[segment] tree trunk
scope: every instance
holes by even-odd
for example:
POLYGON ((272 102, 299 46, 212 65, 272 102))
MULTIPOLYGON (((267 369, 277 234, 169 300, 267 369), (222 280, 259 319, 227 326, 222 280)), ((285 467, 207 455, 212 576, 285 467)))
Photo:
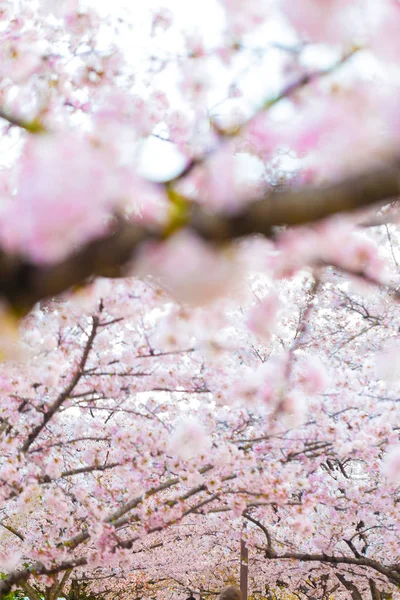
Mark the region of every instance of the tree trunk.
POLYGON ((241 542, 240 557, 240 589, 242 593, 242 600, 248 600, 248 549, 244 540, 242 538, 241 542))
POLYGON ((371 594, 371 596, 372 600, 382 600, 382 595, 378 589, 374 580, 373 579, 369 579, 369 583, 371 594))
POLYGON ((358 589, 354 583, 348 580, 346 580, 344 576, 336 572, 336 576, 342 584, 351 594, 352 600, 363 600, 362 596, 358 589))
POLYGON ((21 582, 20 586, 26 595, 29 599, 30 600, 41 600, 41 596, 39 593, 30 583, 26 582, 21 582))
POLYGON ((57 599, 63 592, 66 584, 72 571, 72 569, 67 569, 61 578, 60 581, 56 580, 51 589, 51 600, 57 600, 57 599))
POLYGON ((76 579, 73 579, 71 582, 69 594, 69 600, 78 600, 79 596, 79 584, 76 579))

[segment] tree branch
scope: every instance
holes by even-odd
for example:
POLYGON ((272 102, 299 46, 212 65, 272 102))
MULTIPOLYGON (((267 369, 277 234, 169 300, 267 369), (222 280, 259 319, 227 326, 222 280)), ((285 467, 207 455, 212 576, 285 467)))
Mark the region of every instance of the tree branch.
POLYGON ((267 528, 260 522, 254 518, 246 512, 243 515, 245 518, 257 526, 262 530, 265 535, 267 539, 267 557, 272 557, 274 554, 272 547, 272 542, 271 537, 267 528))
POLYGON ((335 573, 337 578, 342 584, 351 594, 352 600, 363 600, 361 594, 355 584, 350 581, 345 579, 343 575, 339 573, 335 573))
MULTIPOLYGON (((117 529, 127 524, 131 521, 131 516, 124 516, 135 508, 145 500, 156 494, 179 484, 181 480, 178 476, 167 480, 159 485, 150 489, 143 494, 134 498, 112 513, 105 519, 105 522, 111 524, 117 529)), ((84 531, 60 545, 73 549, 90 538, 90 535, 88 531, 84 531)), ((212 465, 208 465, 199 469, 199 474, 204 474, 214 468, 212 465)), ((191 490, 185 494, 184 498, 188 498, 192 495, 191 490)), ((201 491, 202 486, 195 487, 196 491, 201 491)))
POLYGON ((52 593, 52 596, 54 600, 58 600, 58 598, 63 591, 64 587, 72 572, 72 569, 67 569, 64 573, 60 581, 56 584, 55 588, 52 593))
POLYGON ((24 541, 25 538, 24 537, 20 532, 10 525, 5 524, 3 521, 0 521, 0 525, 11 533, 18 537, 21 541, 24 541))
POLYGON ((9 125, 18 127, 30 133, 44 133, 46 130, 38 119, 34 119, 31 121, 27 121, 19 118, 9 113, 3 109, 0 109, 0 119, 7 121, 9 125))
POLYGON ((98 316, 93 316, 91 330, 83 351, 81 359, 71 380, 67 386, 59 395, 53 404, 49 407, 40 423, 31 431, 21 449, 25 453, 28 451, 31 445, 36 439, 47 424, 67 399, 82 377, 84 369, 98 329, 100 321, 98 316))
POLYGON ((367 567, 383 575, 392 583, 396 585, 400 585, 400 571, 392 566, 385 566, 378 562, 372 559, 364 557, 335 556, 323 554, 312 554, 297 552, 289 552, 278 555, 274 554, 268 557, 270 560, 297 560, 301 562, 312 562, 337 565, 343 564, 367 567))
POLYGON ((284 191, 274 191, 262 199, 256 200, 245 207, 243 211, 234 216, 212 215, 206 213, 200 208, 192 209, 191 226, 204 239, 219 243, 252 234, 262 234, 269 237, 273 227, 285 225, 292 226, 302 225, 320 220, 338 213, 347 213, 400 196, 400 161, 396 160, 392 163, 321 187, 306 187, 284 191))
MULTIPOLYGON (((400 196, 400 162, 395 160, 391 163, 322 187, 308 187, 283 191, 273 191, 263 198, 252 201, 240 212, 234 215, 210 214, 198 205, 192 207, 187 221, 183 224, 205 240, 217 244, 224 243, 240 237, 255 234, 270 236, 274 227, 285 225, 291 226, 309 223, 343 212, 349 212, 400 196)), ((35 265, 18 256, 12 256, 0 250, 0 295, 7 299, 14 308, 23 313, 27 311, 38 301, 47 297, 53 297, 75 285, 82 284, 92 276, 122 277, 125 273, 124 267, 130 262, 144 241, 162 240, 164 231, 145 228, 137 223, 117 220, 114 230, 106 236, 88 243, 62 262, 50 265, 35 265)))
POLYGON ((21 587, 30 600, 42 600, 41 596, 37 590, 32 586, 30 584, 28 581, 24 581, 20 583, 21 587))

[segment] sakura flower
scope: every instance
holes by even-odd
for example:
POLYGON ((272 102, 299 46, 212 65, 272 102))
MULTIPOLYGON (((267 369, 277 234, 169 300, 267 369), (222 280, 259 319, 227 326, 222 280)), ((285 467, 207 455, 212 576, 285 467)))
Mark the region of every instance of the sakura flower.
POLYGON ((376 54, 380 58, 385 61, 390 61, 398 64, 400 53, 400 42, 398 32, 400 25, 400 7, 398 3, 392 0, 382 0, 379 4, 378 15, 375 9, 369 25, 370 47, 376 54))
POLYGON ((313 531, 313 526, 309 519, 306 515, 300 515, 295 519, 293 521, 293 525, 297 531, 303 535, 310 535, 313 531))
POLYGON ((270 14, 272 9, 272 4, 271 0, 247 0, 245 4, 240 0, 219 0, 226 10, 226 18, 229 29, 234 36, 240 36, 252 30, 258 25, 262 24, 266 17, 266 16, 270 14))
POLYGON ((43 50, 43 45, 38 41, 34 35, 29 33, 20 36, 16 39, 12 37, 5 41, 0 48, 0 57, 1 59, 0 72, 1 77, 10 77, 16 82, 23 82, 37 71, 40 65, 41 57, 43 50))
POLYGON ((53 14, 57 18, 63 17, 68 14, 77 13, 79 6, 79 0, 40 0, 40 7, 44 12, 53 14))
POLYGON ((4 245, 11 251, 25 254, 37 262, 52 262, 62 258, 82 241, 100 234, 104 231, 109 210, 115 201, 116 190, 114 177, 107 162, 108 156, 100 149, 93 146, 88 139, 75 133, 35 136, 28 140, 21 161, 20 175, 17 193, 9 207, 2 215, 0 223, 0 236, 4 245))
POLYGON ((368 275, 379 280, 383 274, 385 264, 383 260, 379 257, 378 248, 376 244, 365 236, 360 234, 355 233, 347 240, 346 247, 346 257, 342 251, 342 255, 339 259, 343 264, 356 272, 359 271, 364 272, 368 275))
POLYGON ((199 238, 188 231, 183 231, 171 237, 168 241, 158 245, 155 244, 147 247, 136 268, 138 276, 142 273, 150 273, 170 290, 172 295, 182 302, 199 305, 211 302, 230 289, 238 275, 238 269, 232 257, 227 257, 210 248, 199 238))
POLYGON ((235 199, 234 162, 234 158, 231 147, 227 146, 216 154, 209 163, 206 175, 205 188, 205 192, 209 198, 210 205, 215 208, 229 210, 234 205, 235 199))
POLYGON ((201 423, 192 419, 188 418, 181 421, 172 434, 169 440, 167 448, 168 452, 184 460, 187 460, 195 457, 209 449, 209 441, 206 430, 201 423))
POLYGON ((63 470, 63 466, 62 462, 59 458, 55 457, 51 457, 46 463, 45 468, 46 475, 53 479, 59 478, 63 470))
POLYGON ((232 511, 232 514, 236 517, 241 517, 246 508, 247 503, 245 499, 239 497, 234 495, 232 495, 228 500, 227 502, 232 511))
POLYGON ((377 357, 377 370, 378 376, 389 382, 395 382, 399 380, 400 376, 400 339, 393 338, 385 342, 382 352, 377 357))
POLYGON ((387 478, 395 485, 400 485, 400 444, 397 444, 390 447, 388 452, 385 457, 382 469, 387 478))
POLYGON ((280 303, 278 295, 274 293, 272 293, 267 296, 256 306, 250 312, 248 320, 248 326, 251 331, 266 341, 268 342, 275 327, 278 314, 280 307, 280 303))
POLYGON ((20 553, 16 551, 12 551, 6 552, 0 552, 0 571, 7 573, 15 569, 18 565, 20 561, 21 557, 20 553))
POLYGON ((323 393, 329 382, 329 378, 327 370, 322 361, 316 356, 309 356, 301 361, 301 367, 300 380, 303 390, 308 394, 313 395, 323 393))
POLYGON ((181 479, 187 485, 191 487, 194 487, 202 484, 204 480, 204 477, 197 471, 193 471, 189 472, 185 472, 181 479))
POLYGON ((348 0, 297 0, 294 2, 291 0, 281 0, 281 8, 288 20, 302 36, 312 42, 339 43, 351 40, 358 28, 361 15, 356 11, 348 10, 354 7, 352 2, 348 0))
POLYGON ((306 400, 303 394, 296 390, 297 391, 291 391, 286 394, 283 401, 280 406, 280 410, 281 410, 284 416, 286 422, 291 426, 298 426, 304 423, 306 414, 307 405, 306 400))
POLYGON ((173 14, 168 8, 164 7, 160 7, 153 15, 152 24, 152 34, 154 35, 157 29, 162 30, 160 31, 165 31, 169 29, 173 23, 173 14))

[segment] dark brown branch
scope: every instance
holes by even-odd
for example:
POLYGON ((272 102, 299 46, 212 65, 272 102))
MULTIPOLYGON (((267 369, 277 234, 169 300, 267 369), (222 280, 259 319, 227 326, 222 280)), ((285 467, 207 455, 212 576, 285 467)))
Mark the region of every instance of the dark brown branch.
POLYGON ((38 591, 32 586, 30 585, 28 581, 24 581, 26 582, 21 582, 20 585, 22 589, 30 600, 42 600, 42 598, 38 591))
POLYGON ((56 296, 73 286, 86 282, 91 276, 120 277, 124 275, 123 267, 133 256, 137 249, 143 241, 152 239, 152 232, 136 224, 118 220, 115 226, 109 234, 86 245, 60 263, 42 266, 30 263, 21 257, 10 255, 0 249, 0 295, 6 298, 15 309, 24 314, 38 301, 47 298, 56 296))
MULTIPOLYGON (((400 196, 400 163, 396 160, 391 163, 322 187, 314 187, 272 192, 264 198, 249 203, 243 211, 235 215, 219 215, 206 213, 200 206, 193 207, 185 225, 205 240, 217 244, 223 243, 244 236, 255 234, 270 235, 274 227, 283 225, 294 226, 313 222, 341 212, 349 212, 400 196)), ((121 277, 125 275, 124 267, 128 264, 144 241, 161 240, 165 232, 146 229, 138 224, 119 220, 111 233, 100 239, 91 242, 60 263, 44 266, 34 265, 19 257, 0 252, 0 295, 7 299, 16 310, 25 312, 41 299, 55 296, 75 285, 82 284, 92 276, 121 277)))
POLYGON ((351 594, 352 600, 363 600, 362 596, 356 585, 352 582, 346 579, 342 574, 336 572, 336 576, 338 579, 342 584, 351 594))
POLYGON ((252 234, 270 235, 273 227, 285 225, 293 226, 311 223, 338 213, 347 213, 400 195, 400 162, 396 161, 383 167, 377 168, 322 187, 307 187, 285 191, 277 191, 270 193, 265 199, 257 200, 250 204, 240 213, 235 216, 208 215, 200 208, 193 209, 191 224, 194 230, 205 239, 215 242, 221 242, 252 234))
POLYGON ((68 470, 61 473, 61 477, 68 477, 76 475, 85 473, 98 472, 102 472, 119 466, 123 463, 117 462, 107 464, 99 465, 90 465, 83 467, 68 470))
POLYGON ((64 572, 62 577, 61 579, 56 585, 52 595, 54 599, 54 600, 58 600, 58 599, 60 595, 63 591, 66 583, 70 576, 72 572, 72 569, 69 569, 64 572))
POLYGON ((267 539, 267 556, 269 557, 274 555, 274 553, 272 547, 272 542, 271 537, 267 528, 260 522, 254 518, 246 512, 243 515, 245 518, 254 524, 262 530, 265 535, 267 539))
POLYGON ((344 539, 344 541, 348 546, 356 558, 359 558, 360 556, 359 552, 358 552, 353 543, 352 540, 350 540, 344 539))
POLYGON ((271 560, 297 560, 301 562, 313 562, 326 564, 339 565, 343 564, 367 567, 383 575, 392 583, 396 585, 400 585, 400 571, 392 566, 385 566, 378 562, 372 559, 364 557, 335 556, 323 554, 312 554, 297 552, 289 552, 278 555, 279 554, 273 554, 267 558, 271 560))
POLYGON ((371 595, 372 600, 382 600, 382 597, 378 589, 374 580, 373 579, 369 579, 369 584, 371 595))
POLYGON ((47 410, 41 422, 31 431, 22 447, 22 452, 27 452, 32 444, 40 434, 43 429, 69 397, 71 393, 79 382, 83 375, 83 371, 85 366, 97 332, 100 322, 98 316, 92 316, 92 327, 84 348, 81 359, 71 380, 67 386, 59 395, 52 405, 47 410))
POLYGON ((24 541, 25 538, 24 537, 20 532, 13 527, 4 523, 3 521, 0 521, 0 525, 11 533, 18 537, 21 541, 24 541))
POLYGON ((65 440, 58 442, 51 443, 47 443, 42 446, 37 446, 31 450, 31 454, 39 452, 48 451, 52 448, 57 447, 63 447, 68 444, 73 444, 78 443, 84 441, 110 441, 111 438, 107 436, 85 436, 81 437, 75 438, 69 440, 65 440))

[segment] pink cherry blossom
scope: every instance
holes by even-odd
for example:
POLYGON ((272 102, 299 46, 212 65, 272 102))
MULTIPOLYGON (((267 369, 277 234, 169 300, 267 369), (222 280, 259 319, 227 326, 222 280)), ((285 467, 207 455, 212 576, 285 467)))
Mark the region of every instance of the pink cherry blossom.
POLYGON ((182 459, 190 459, 208 450, 209 442, 206 432, 202 424, 192 419, 184 419, 176 427, 168 443, 168 451, 182 459))
POLYGON ((251 310, 248 321, 249 329, 254 333, 266 341, 269 340, 275 328, 280 306, 279 297, 273 293, 264 298, 264 299, 251 310))
POLYGON ((57 137, 44 136, 32 138, 26 145, 21 163, 16 197, 10 201, 9 207, 2 219, 1 228, 3 243, 12 251, 18 251, 31 255, 37 262, 50 262, 62 258, 84 239, 98 235, 106 230, 107 224, 108 209, 117 196, 113 175, 105 164, 106 156, 88 140, 83 139, 74 134, 57 137))
POLYGON ((398 444, 390 447, 385 457, 384 466, 384 473, 393 484, 398 485, 400 482, 400 445, 398 444))
POLYGON ((313 42, 341 43, 343 41, 348 41, 354 39, 359 24, 356 17, 360 18, 362 13, 357 10, 353 12, 354 8, 358 9, 358 2, 352 2, 349 0, 325 0, 321 2, 318 0, 300 0, 294 4, 287 0, 282 0, 281 5, 285 15, 301 36, 313 42))

